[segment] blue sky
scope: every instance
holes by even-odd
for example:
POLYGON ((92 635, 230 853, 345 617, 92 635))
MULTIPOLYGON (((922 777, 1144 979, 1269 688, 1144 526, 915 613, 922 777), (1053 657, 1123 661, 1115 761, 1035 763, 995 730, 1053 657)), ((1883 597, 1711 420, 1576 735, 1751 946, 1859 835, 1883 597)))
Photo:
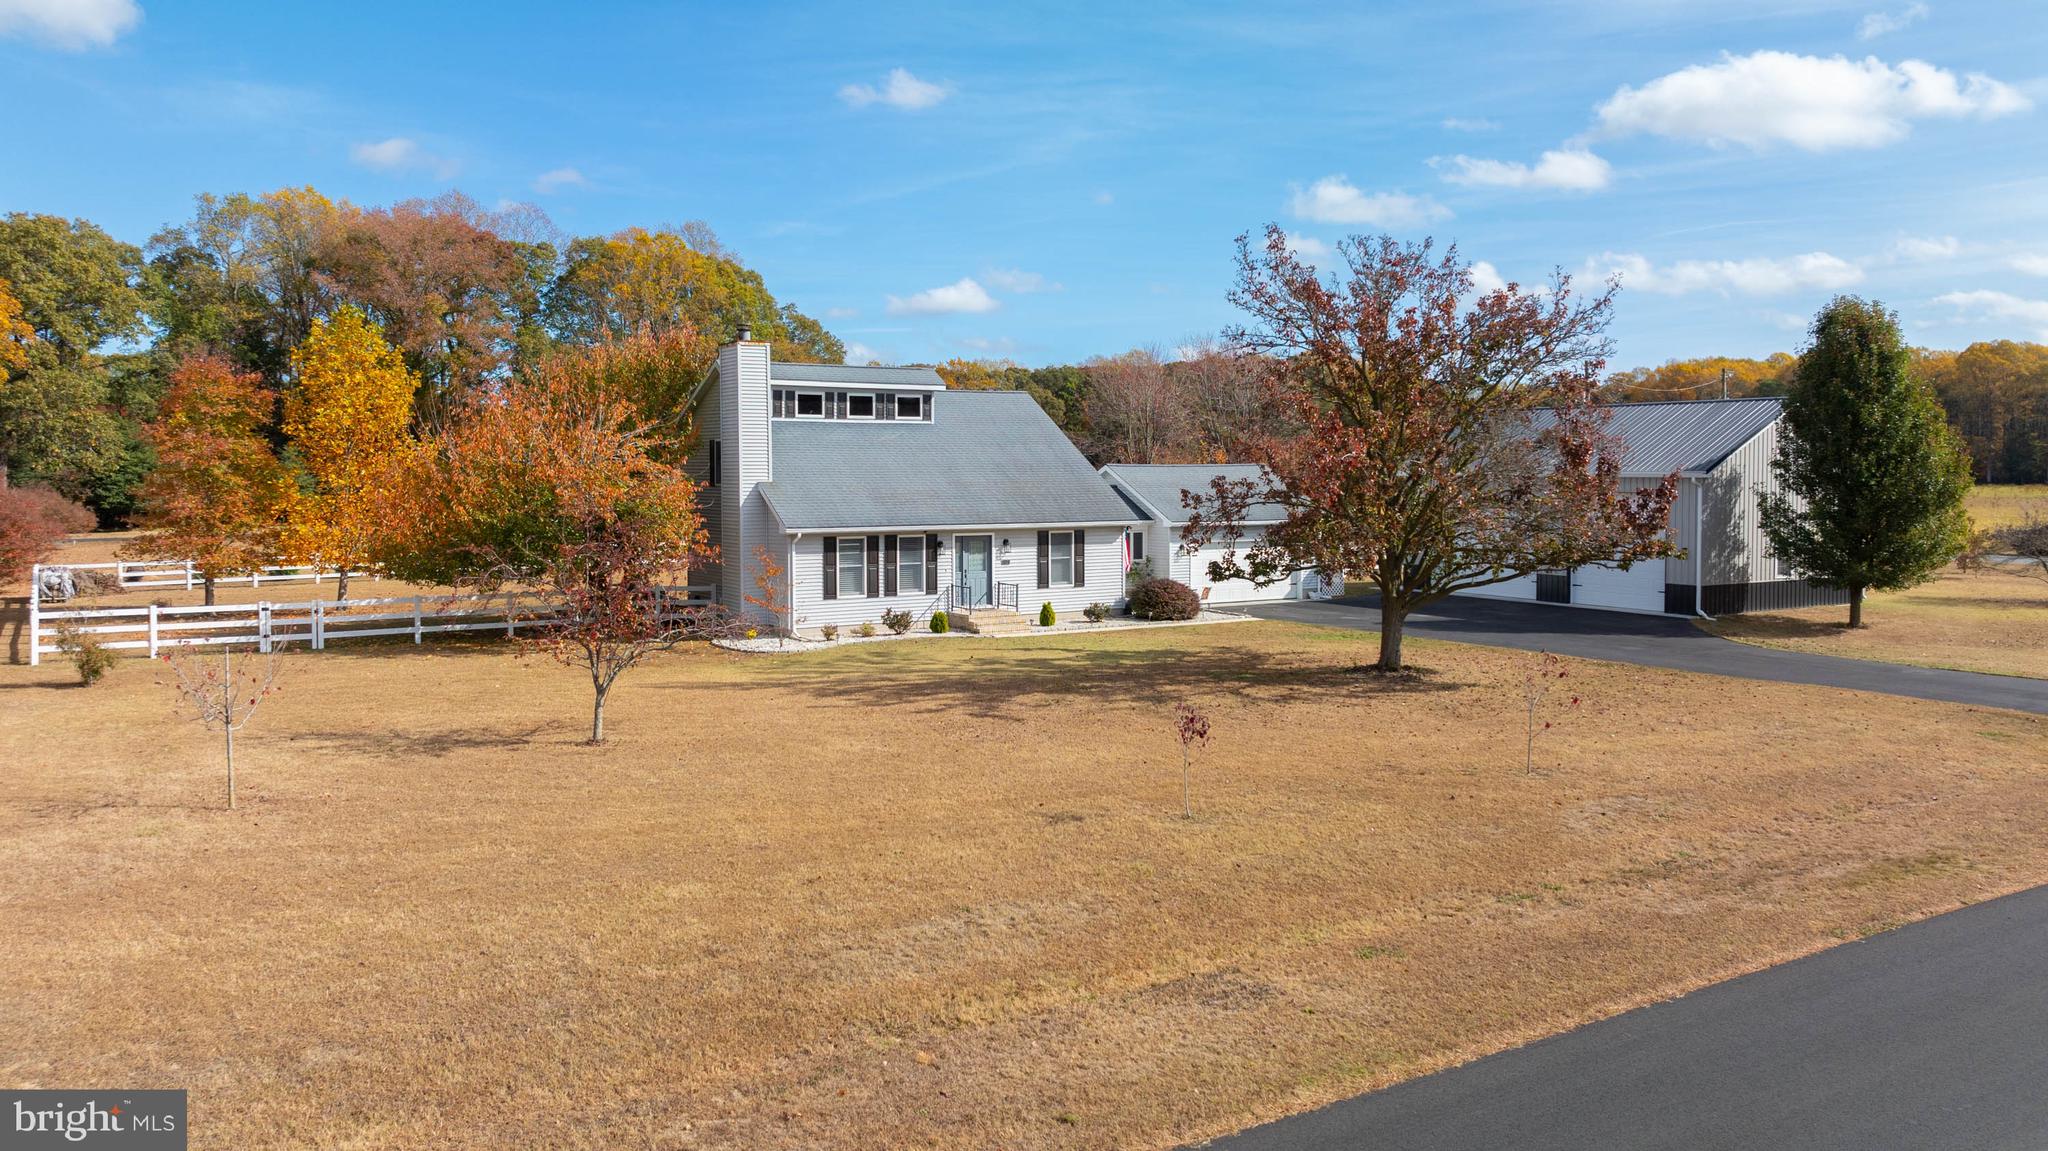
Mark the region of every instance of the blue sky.
POLYGON ((1622 0, 1412 5, 959 5, 211 3, 194 0, 0 0, 0 104, 17 123, 0 174, 0 208, 86 216, 131 242, 188 213, 192 195, 303 184, 366 204, 461 189, 485 203, 533 201, 572 234, 704 219, 786 300, 821 318, 861 355, 900 361, 995 355, 1034 365, 1185 341, 1229 325, 1232 237, 1279 221, 1313 254, 1352 231, 1438 237, 1507 280, 1622 273, 1615 365, 1794 348, 1804 319, 1837 290, 1877 296, 1901 311, 1913 341, 1946 348, 1998 337, 2048 340, 2048 9, 2033 1, 1622 0))

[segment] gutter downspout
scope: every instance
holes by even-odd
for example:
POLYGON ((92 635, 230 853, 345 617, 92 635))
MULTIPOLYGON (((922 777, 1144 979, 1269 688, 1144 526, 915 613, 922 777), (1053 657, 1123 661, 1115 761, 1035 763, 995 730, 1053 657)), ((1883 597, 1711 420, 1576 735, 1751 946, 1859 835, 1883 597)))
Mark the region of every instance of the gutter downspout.
POLYGON ((790 638, 794 638, 795 608, 794 600, 795 584, 795 573, 794 566, 795 550, 804 533, 799 531, 787 535, 784 577, 787 581, 788 593, 785 609, 786 624, 785 631, 790 638))

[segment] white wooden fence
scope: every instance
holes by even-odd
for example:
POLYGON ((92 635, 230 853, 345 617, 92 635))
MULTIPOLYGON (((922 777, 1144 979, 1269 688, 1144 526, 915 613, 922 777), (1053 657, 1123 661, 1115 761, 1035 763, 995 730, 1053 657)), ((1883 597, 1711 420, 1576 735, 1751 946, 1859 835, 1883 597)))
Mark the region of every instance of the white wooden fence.
MULTIPOLYGON (((191 590, 205 585, 205 575, 190 561, 136 561, 38 565, 31 573, 31 586, 39 586, 41 571, 59 569, 71 571, 113 571, 121 589, 175 587, 191 590)), ((306 582, 319 583, 340 578, 335 570, 307 565, 269 565, 249 572, 215 577, 216 586, 247 584, 253 588, 268 584, 306 582)), ((352 579, 365 573, 351 572, 352 579)))
MULTIPOLYGON (((104 649, 142 651, 153 659, 166 647, 248 644, 265 653, 296 642, 321 651, 332 641, 409 635, 416 645, 428 635, 469 631, 501 631, 510 637, 520 628, 546 623, 550 615, 546 606, 507 597, 417 595, 374 599, 198 606, 146 606, 43 611, 32 596, 29 621, 29 664, 38 665, 44 655, 58 654, 57 632, 70 629, 96 638, 104 649)), ((664 589, 673 607, 692 607, 712 605, 715 589, 707 584, 664 589)))

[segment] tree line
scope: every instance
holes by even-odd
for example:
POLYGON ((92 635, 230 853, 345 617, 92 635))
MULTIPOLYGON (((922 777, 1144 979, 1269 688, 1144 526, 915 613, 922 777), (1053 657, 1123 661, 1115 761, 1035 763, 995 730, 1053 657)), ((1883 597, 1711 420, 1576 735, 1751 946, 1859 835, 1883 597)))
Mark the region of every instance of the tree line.
POLYGON ((774 298, 761 279, 703 223, 568 237, 530 205, 490 211, 459 193, 379 207, 358 206, 303 186, 261 194, 200 195, 190 219, 165 227, 140 246, 121 241, 88 220, 17 212, 0 219, 0 483, 43 486, 89 506, 106 526, 134 517, 143 479, 157 464, 146 429, 183 363, 203 355, 251 377, 273 408, 263 432, 274 446, 283 444, 282 407, 295 382, 293 355, 320 321, 351 308, 377 327, 415 381, 409 414, 422 429, 442 428, 455 410, 535 366, 552 350, 597 345, 615 334, 683 332, 692 358, 708 367, 715 348, 743 322, 772 344, 781 360, 839 362, 844 348, 817 320, 774 298))
MULTIPOLYGON (((1976 342, 1959 351, 1912 348, 1907 352, 1909 368, 1932 387, 1947 418, 1965 443, 1976 480, 1986 483, 2048 483, 2048 344, 2000 340, 1976 342)), ((1777 353, 1762 359, 1715 357, 1670 361, 1662 365, 1611 374, 1602 395, 1610 401, 1716 399, 1725 392, 1730 398, 1789 395, 1797 381, 1798 358, 1788 353, 1777 353)))

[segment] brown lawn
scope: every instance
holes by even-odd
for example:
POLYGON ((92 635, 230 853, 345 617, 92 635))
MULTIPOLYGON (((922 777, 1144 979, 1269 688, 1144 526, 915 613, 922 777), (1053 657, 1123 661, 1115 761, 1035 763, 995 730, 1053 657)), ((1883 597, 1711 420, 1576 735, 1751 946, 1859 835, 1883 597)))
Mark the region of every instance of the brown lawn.
POLYGON ((1898 663, 2048 679, 2048 580, 1992 567, 1971 571, 1949 569, 1927 584, 1900 592, 1871 593, 1866 603, 1864 629, 1847 630, 1847 607, 1838 606, 1727 616, 1699 626, 1728 638, 1765 646, 1898 663))
POLYGON ((1976 528, 1985 529, 2007 526, 2022 522, 2028 510, 2048 516, 2048 484, 2015 484, 1981 485, 1973 487, 1966 506, 1976 528))
POLYGON ((2048 719, 1920 701, 1577 662, 1548 706, 1534 774, 1522 769, 1522 654, 1411 640, 1426 675, 1394 684, 1350 669, 1372 658, 1375 636, 1263 623, 1004 641, 926 640, 783 658, 685 652, 628 677, 614 700, 610 746, 580 746, 586 700, 573 674, 481 643, 300 653, 242 746, 242 809, 222 811, 215 740, 175 718, 147 663, 129 660, 94 690, 65 686, 65 668, 0 667, 0 1083, 190 1088, 194 1148, 582 1148, 1169 1147, 1417 1074, 2048 877, 2048 719), (1197 820, 1182 821, 1169 708, 1184 699, 1210 711, 1216 736, 1197 761, 1197 820))

